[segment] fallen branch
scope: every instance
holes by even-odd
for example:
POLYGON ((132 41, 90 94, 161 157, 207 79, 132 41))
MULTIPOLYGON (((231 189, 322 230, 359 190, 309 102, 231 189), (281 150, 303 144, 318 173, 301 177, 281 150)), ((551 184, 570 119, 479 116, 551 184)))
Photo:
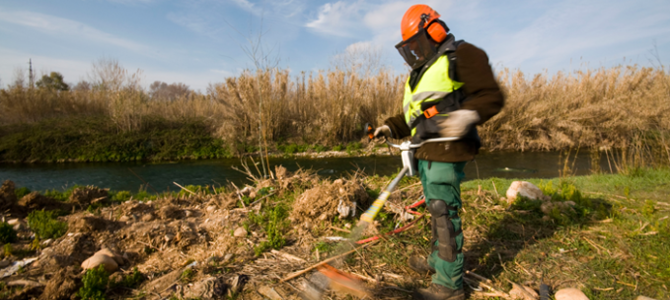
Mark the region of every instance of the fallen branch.
POLYGON ((491 280, 487 278, 477 274, 471 271, 466 271, 465 273, 482 281, 484 281, 488 283, 492 283, 492 281, 491 280))
POLYGON ((290 280, 306 273, 323 265, 340 258, 348 255, 355 252, 359 249, 361 249, 373 244, 375 243, 371 243, 362 246, 358 248, 348 251, 344 253, 327 259, 300 271, 295 272, 288 275, 283 279, 279 282, 284 282, 290 280))
POLYGON ((172 183, 179 187, 183 190, 188 192, 192 194, 192 195, 196 195, 197 194, 184 187, 175 182, 172 183))
POLYGON ((501 291, 489 285, 482 282, 480 282, 464 277, 463 276, 464 281, 465 281, 471 284, 477 284, 482 286, 490 290, 504 296, 500 296, 498 297, 510 298, 510 296, 508 294, 501 291))

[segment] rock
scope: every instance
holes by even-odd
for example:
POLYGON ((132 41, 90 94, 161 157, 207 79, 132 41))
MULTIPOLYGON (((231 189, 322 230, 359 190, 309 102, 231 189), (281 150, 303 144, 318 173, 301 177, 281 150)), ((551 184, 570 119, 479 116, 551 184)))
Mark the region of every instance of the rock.
POLYGON ((640 295, 641 296, 636 297, 635 300, 655 300, 655 299, 640 295))
POLYGON ((20 219, 16 218, 17 219, 11 219, 7 221, 7 225, 8 224, 12 226, 14 226, 22 222, 20 219))
POLYGON ((46 240, 41 242, 41 244, 43 247, 47 247, 51 245, 53 243, 53 239, 48 239, 46 240))
POLYGON ((545 200, 549 200, 548 196, 544 195, 540 189, 532 183, 524 181, 514 181, 509 188, 506 193, 508 203, 512 203, 516 199, 518 195, 525 197, 532 200, 538 200, 536 199, 545 200))
POLYGON ((122 265, 124 263, 124 259, 122 256, 115 252, 107 248, 102 248, 102 249, 95 253, 94 255, 105 255, 110 257, 115 260, 115 261, 118 265, 122 265))
POLYGON ((0 262, 0 269, 3 268, 4 268, 10 265, 11 263, 11 262, 7 260, 3 260, 1 261, 0 262))
POLYGON ((224 282, 220 278, 210 277, 195 283, 186 287, 184 293, 184 298, 189 299, 218 299, 218 295, 224 295, 226 291, 226 286, 224 282))
POLYGON ((92 269, 97 267, 103 264, 105 269, 109 274, 113 273, 118 269, 118 265, 116 261, 112 257, 102 254, 94 254, 94 255, 85 260, 80 266, 85 270, 92 269))
POLYGON ((283 300, 283 298, 272 288, 268 286, 263 286, 257 290, 262 295, 272 300, 283 300))
POLYGON ((555 297, 556 300, 589 300, 587 296, 580 290, 575 288, 565 288, 556 292, 555 297))
POLYGON ((28 227, 26 223, 22 222, 19 222, 13 226, 13 229, 16 231, 23 231, 28 229, 28 227))
POLYGON ((248 233, 247 232, 243 227, 238 227, 234 232, 234 236, 237 237, 246 237, 248 233))
POLYGON ((206 211, 208 212, 212 212, 216 210, 216 206, 212 205, 208 206, 207 205, 206 211))

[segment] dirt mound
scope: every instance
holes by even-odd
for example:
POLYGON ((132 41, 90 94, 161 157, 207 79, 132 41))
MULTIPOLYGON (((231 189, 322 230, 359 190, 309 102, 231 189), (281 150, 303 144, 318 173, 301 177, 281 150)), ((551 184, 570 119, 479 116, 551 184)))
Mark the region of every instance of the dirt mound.
POLYGON ((69 210, 72 208, 69 204, 61 202, 52 198, 42 195, 37 192, 33 192, 27 195, 26 195, 19 200, 18 204, 28 211, 45 209, 43 210, 69 210))
POLYGON ((90 234, 75 233, 73 234, 68 234, 54 245, 49 253, 45 255, 45 264, 55 264, 64 267, 75 265, 79 265, 96 251, 98 247, 97 247, 95 238, 90 234))
POLYGON ((119 222, 116 222, 93 216, 86 216, 88 217, 75 218, 71 218, 69 224, 69 232, 88 232, 109 231, 114 230, 120 227, 119 222))
POLYGON ((338 179, 332 182, 326 181, 319 185, 304 192, 293 204, 293 210, 289 218, 294 224, 309 228, 314 225, 314 221, 320 221, 329 220, 338 215, 355 216, 358 208, 364 208, 368 207, 370 203, 370 199, 363 186, 357 180, 350 180, 338 179))
POLYGON ((69 198, 70 202, 84 208, 88 207, 91 204, 107 200, 108 196, 108 191, 105 189, 101 189, 96 187, 90 186, 75 188, 69 198))
POLYGON ((158 213, 158 215, 161 219, 165 220, 170 219, 181 219, 185 217, 186 216, 186 212, 179 207, 174 205, 167 205, 162 207, 161 207, 158 213))
POLYGON ((59 269, 48 282, 45 287, 44 292, 39 299, 42 300, 65 300, 70 299, 71 295, 75 293, 81 286, 81 279, 77 274, 74 267, 69 267, 66 269, 59 269))
POLYGON ((15 192, 15 186, 14 181, 6 180, 0 188, 0 209, 5 209, 13 206, 17 203, 17 198, 15 192))

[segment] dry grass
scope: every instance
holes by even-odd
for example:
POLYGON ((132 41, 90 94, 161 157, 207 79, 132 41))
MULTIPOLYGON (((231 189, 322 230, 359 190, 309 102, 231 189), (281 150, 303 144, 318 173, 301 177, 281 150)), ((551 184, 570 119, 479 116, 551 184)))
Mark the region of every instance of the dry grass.
MULTIPOLYGON (((379 124, 387 117, 401 112, 404 77, 382 69, 371 74, 351 66, 291 77, 288 70, 271 69, 254 72, 248 71, 211 86, 205 94, 191 93, 172 101, 153 100, 147 92, 137 88, 137 82, 123 70, 125 78, 118 79, 123 85, 110 85, 83 91, 62 92, 27 88, 17 84, 0 92, 0 125, 36 122, 48 118, 91 116, 109 116, 121 131, 138 131, 143 117, 158 116, 171 120, 198 119, 205 120, 216 136, 231 144, 255 144, 258 138, 258 118, 263 117, 266 138, 271 141, 334 145, 360 139, 362 123, 369 122, 379 124), (264 101, 259 115, 259 90, 264 101)), ((553 150, 573 148, 620 149, 643 146, 652 148, 669 159, 670 120, 663 117, 670 113, 670 76, 658 68, 616 67, 608 69, 591 70, 568 75, 560 72, 551 77, 541 73, 528 80, 521 72, 502 71, 498 77, 507 98, 504 110, 479 130, 486 147, 492 150, 553 150)))

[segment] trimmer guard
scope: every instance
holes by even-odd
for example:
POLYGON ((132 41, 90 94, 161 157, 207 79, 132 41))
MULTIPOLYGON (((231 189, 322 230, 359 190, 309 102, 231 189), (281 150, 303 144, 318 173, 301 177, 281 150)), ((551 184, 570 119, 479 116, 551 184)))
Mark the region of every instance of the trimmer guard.
POLYGON ((408 167, 409 170, 406 176, 416 176, 418 172, 417 171, 414 157, 414 153, 415 149, 411 148, 410 149, 411 141, 406 141, 401 143, 399 148, 401 151, 401 155, 403 167, 408 167))

